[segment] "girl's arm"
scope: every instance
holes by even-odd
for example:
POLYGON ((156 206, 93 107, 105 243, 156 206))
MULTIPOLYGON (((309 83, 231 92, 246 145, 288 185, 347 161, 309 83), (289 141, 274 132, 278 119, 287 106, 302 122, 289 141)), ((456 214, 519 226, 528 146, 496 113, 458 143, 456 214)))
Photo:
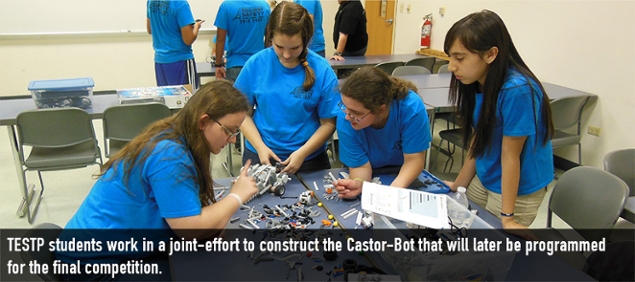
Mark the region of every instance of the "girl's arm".
POLYGON ((253 112, 252 108, 248 113, 243 123, 240 128, 245 137, 252 145, 256 150, 258 154, 260 159, 260 163, 265 164, 272 165, 269 160, 272 158, 278 162, 282 162, 279 158, 264 142, 252 118, 253 112))
POLYGON ((474 140, 474 136, 472 136, 468 150, 467 154, 467 158, 464 162, 459 174, 454 182, 446 182, 450 187, 452 191, 457 191, 459 186, 468 187, 473 178, 476 173, 476 165, 475 158, 471 157, 471 149, 473 145, 474 140))
POLYGON ((335 130, 335 126, 336 118, 327 118, 323 119, 320 119, 320 126, 304 145, 299 148, 289 156, 290 157, 281 164, 287 165, 282 172, 295 173, 299 169, 306 158, 308 156, 314 152, 324 144, 326 143, 328 139, 332 136, 335 130))
POLYGON ((401 168, 397 176, 390 186, 397 187, 405 188, 409 186, 421 173, 425 167, 426 151, 412 154, 404 154, 404 163, 401 168))
MULTIPOLYGON (((502 171, 501 188, 502 205, 501 213, 513 214, 517 197, 520 178, 520 156, 526 140, 527 136, 519 137, 503 136, 501 162, 502 171)), ((503 227, 507 232, 518 235, 529 240, 537 240, 537 237, 527 229, 527 227, 516 222, 513 217, 501 217, 503 227)))
POLYGON ((372 168, 369 161, 367 163, 359 167, 351 168, 349 170, 349 179, 341 179, 337 180, 334 184, 335 188, 338 192, 338 197, 343 198, 352 198, 358 195, 362 192, 363 181, 370 181, 372 177, 372 168))

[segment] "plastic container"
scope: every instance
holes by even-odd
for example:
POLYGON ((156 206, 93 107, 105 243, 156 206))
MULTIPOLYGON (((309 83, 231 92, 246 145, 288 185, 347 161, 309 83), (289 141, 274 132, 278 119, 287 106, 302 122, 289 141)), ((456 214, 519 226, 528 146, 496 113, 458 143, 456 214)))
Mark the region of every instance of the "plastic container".
POLYGON ((172 109, 182 108, 192 95, 184 86, 176 86, 148 87, 137 88, 118 89, 117 92, 120 104, 144 103, 151 102, 156 102, 163 103, 172 109))
MULTIPOLYGON (((516 254, 512 252, 504 252, 506 235, 495 229, 481 218, 474 215, 450 197, 447 197, 448 207, 455 206, 460 210, 471 215, 472 226, 466 230, 465 236, 469 251, 449 252, 441 254, 437 252, 403 251, 398 252, 390 248, 380 253, 382 257, 404 281, 501 281, 505 279, 516 254), (501 252, 477 252, 472 244, 474 240, 482 242, 486 239, 502 242, 501 252)), ((404 242, 414 237, 421 237, 430 229, 410 229, 406 227, 406 223, 383 215, 374 214, 373 239, 393 243, 396 238, 401 238, 404 242)))
POLYGON ((82 78, 61 79, 53 80, 37 80, 29 82, 28 90, 31 91, 32 97, 38 109, 39 108, 52 108, 75 107, 85 109, 92 108, 92 99, 94 83, 93 79, 89 77, 82 78))
POLYGON ((448 215, 452 222, 452 224, 459 228, 463 227, 468 228, 471 223, 469 220, 471 216, 469 213, 469 205, 468 200, 466 194, 466 187, 459 186, 456 193, 451 197, 456 201, 457 205, 449 204, 448 207, 448 215), (459 209, 458 206, 464 207, 459 209))

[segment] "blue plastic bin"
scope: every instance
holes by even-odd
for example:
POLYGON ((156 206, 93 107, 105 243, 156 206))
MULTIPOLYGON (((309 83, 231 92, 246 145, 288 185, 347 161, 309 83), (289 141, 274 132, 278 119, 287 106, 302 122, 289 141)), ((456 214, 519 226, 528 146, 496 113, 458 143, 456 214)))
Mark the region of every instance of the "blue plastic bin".
POLYGON ((46 108, 76 107, 80 108, 87 109, 92 107, 92 99, 94 83, 93 79, 89 77, 85 77, 83 78, 60 79, 52 80, 35 80, 30 82, 28 89, 32 93, 32 97, 37 107, 41 109, 46 108))

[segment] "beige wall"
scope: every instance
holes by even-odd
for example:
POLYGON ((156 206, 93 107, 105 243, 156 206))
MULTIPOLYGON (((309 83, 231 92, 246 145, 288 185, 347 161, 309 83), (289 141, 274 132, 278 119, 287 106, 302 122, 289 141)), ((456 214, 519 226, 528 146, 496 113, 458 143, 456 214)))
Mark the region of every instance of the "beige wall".
MULTIPOLYGON (((583 164, 601 167, 602 158, 607 152, 624 147, 635 147, 635 85, 632 81, 635 76, 635 1, 444 1, 398 0, 397 7, 394 54, 412 53, 419 48, 420 25, 422 16, 433 12, 432 49, 442 50, 444 34, 455 21, 472 12, 487 8, 499 13, 505 21, 517 47, 526 62, 541 80, 597 94, 599 99, 584 125, 584 131, 589 124, 603 128, 600 137, 583 135, 583 164), (438 14, 439 7, 446 7, 446 15, 442 17, 438 14), (411 8, 409 15, 406 8, 409 4, 411 8), (403 3, 404 8, 402 13, 400 7, 403 3)), ((101 36, 26 38, 0 38, 0 74, 2 85, 0 96, 29 94, 27 87, 30 80, 89 76, 95 79, 95 90, 111 90, 119 88, 150 86, 155 84, 152 58, 153 54, 150 35, 141 33, 135 34, 101 36)), ((334 17, 338 7, 337 0, 322 0, 324 15, 323 27, 325 36, 327 56, 333 52, 332 33, 334 17)), ((207 44, 213 36, 213 32, 206 32, 200 35, 194 46, 196 61, 204 61, 212 49, 207 44)), ((558 155, 575 160, 575 149, 557 150, 558 155)), ((209 28, 213 26, 214 19, 207 18, 204 27, 209 28)))

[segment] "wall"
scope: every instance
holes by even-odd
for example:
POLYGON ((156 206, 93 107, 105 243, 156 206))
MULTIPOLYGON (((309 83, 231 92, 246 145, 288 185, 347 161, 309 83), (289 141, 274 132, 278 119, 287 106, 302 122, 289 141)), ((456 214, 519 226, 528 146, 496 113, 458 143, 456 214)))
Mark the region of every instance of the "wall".
MULTIPOLYGON (((635 119, 635 85, 633 81, 635 74, 635 6, 635 1, 437 1, 399 0, 397 9, 395 47, 394 53, 410 53, 418 47, 422 16, 433 12, 432 49, 442 50, 445 34, 452 24, 467 14, 484 9, 493 10, 503 18, 518 50, 527 64, 541 80, 599 95, 598 101, 586 117, 583 126, 583 164, 602 168, 602 157, 610 151, 626 147, 635 147, 635 135, 633 123, 635 119), (588 124, 602 128, 600 138, 586 134, 588 124), (411 6, 411 13, 400 12, 400 5, 411 6), (439 7, 445 7, 445 16, 439 16, 439 7)), ((577 149, 556 149, 556 154, 571 160, 577 160, 577 149)))
MULTIPOLYGON (((455 21, 472 12, 486 8, 496 11, 505 21, 517 47, 526 62, 541 80, 597 94, 600 98, 584 122, 584 132, 587 125, 602 127, 600 138, 583 134, 583 164, 602 167, 602 157, 609 151, 625 147, 635 147, 635 135, 631 122, 635 121, 635 84, 631 83, 635 75, 635 16, 635 1, 442 1, 398 0, 397 7, 394 54, 411 53, 418 49, 421 18, 426 14, 433 12, 432 49, 442 50, 445 33, 455 21), (446 7, 446 14, 442 18, 438 13, 439 7, 446 7), (406 10, 407 5, 412 7, 409 15, 406 10), (405 6, 402 13, 400 7, 401 3, 405 6)), ((150 86, 155 84, 152 58, 153 54, 150 35, 144 34, 122 34, 102 36, 55 37, 0 40, 0 81, 3 87, 0 96, 28 94, 27 87, 30 80, 85 76, 92 76, 95 80, 95 90, 108 90, 130 87, 150 86)), ((326 54, 330 55, 334 50, 332 40, 333 20, 339 4, 334 0, 322 0, 324 16, 323 28, 326 40, 326 54)), ((196 61, 204 61, 211 51, 208 44, 214 32, 206 32, 200 35, 194 46, 196 61)), ((576 159, 576 149, 557 150, 557 154, 572 160, 576 159)), ((203 28, 213 28, 214 18, 207 18, 203 28)), ((0 25, 10 25, 0 18, 0 25)))

